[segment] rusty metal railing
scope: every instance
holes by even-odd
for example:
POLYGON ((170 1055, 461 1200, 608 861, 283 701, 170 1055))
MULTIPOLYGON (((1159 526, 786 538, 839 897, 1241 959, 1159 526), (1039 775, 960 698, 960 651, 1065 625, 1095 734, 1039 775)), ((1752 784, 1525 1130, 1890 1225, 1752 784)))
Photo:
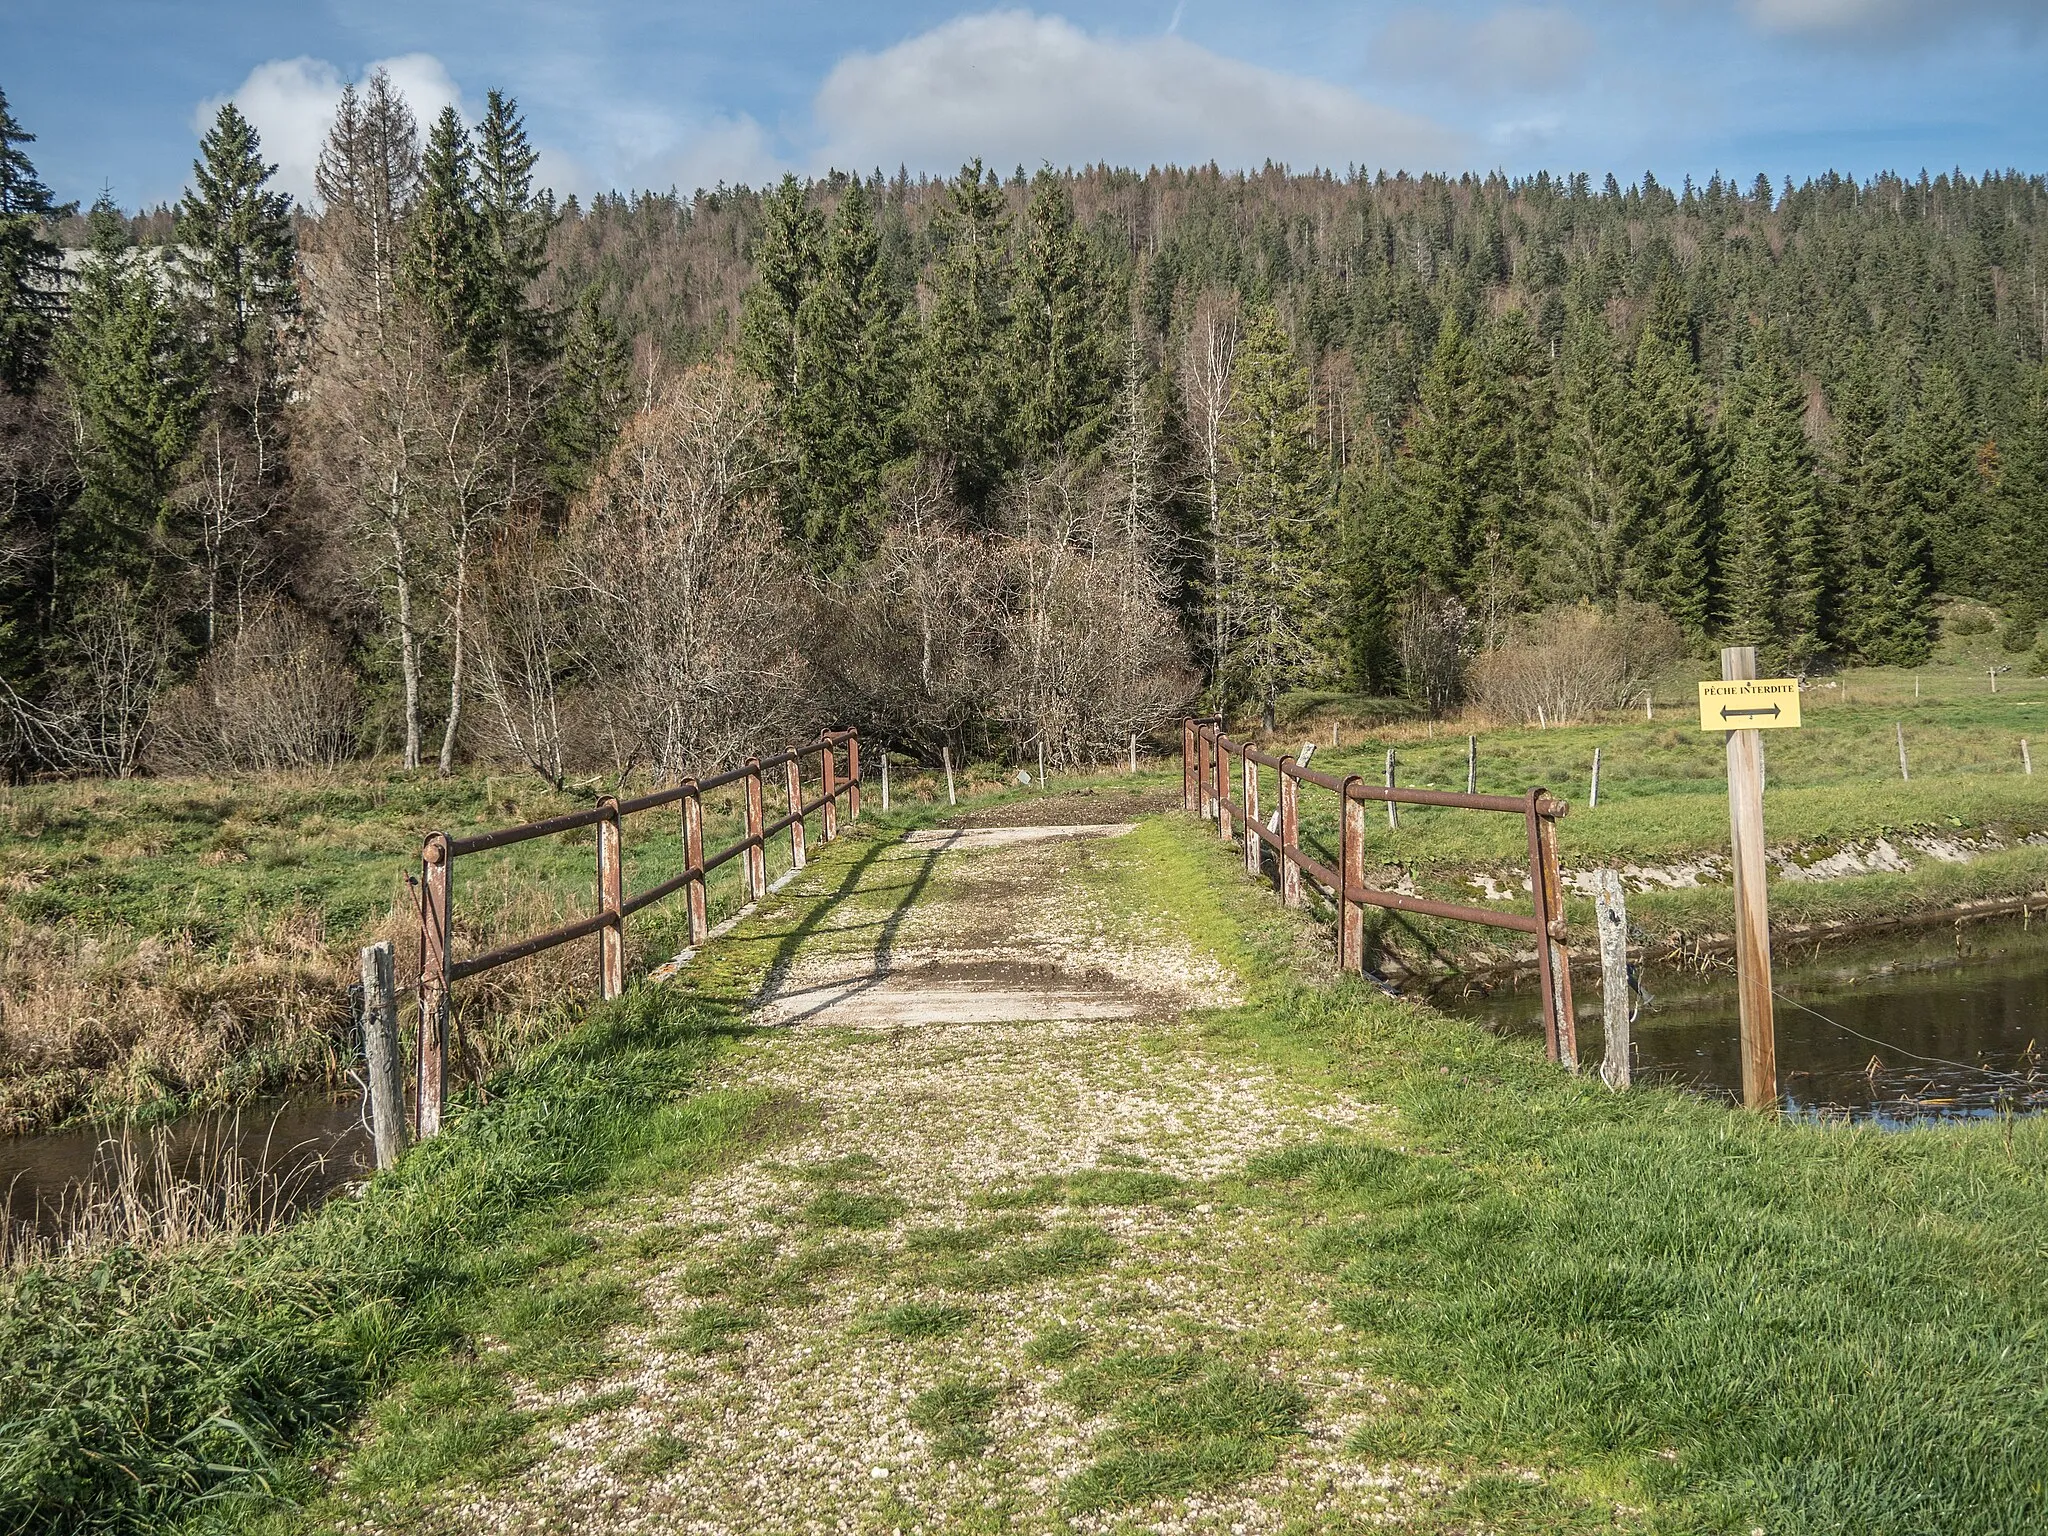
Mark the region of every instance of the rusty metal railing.
POLYGON ((421 857, 419 1020, 414 1121, 421 1138, 438 1132, 443 1109, 450 998, 455 982, 593 935, 597 938, 600 995, 609 1000, 623 993, 626 922, 635 913, 681 890, 687 890, 690 944, 701 945, 708 933, 707 876, 728 862, 740 857, 746 898, 757 902, 767 890, 767 839, 789 833, 792 869, 806 865, 805 817, 819 813, 825 842, 837 837, 839 800, 846 799, 848 820, 860 818, 862 781, 857 731, 850 729, 822 734, 817 740, 712 776, 625 800, 607 796, 588 809, 508 828, 459 837, 438 830, 425 836, 421 857), (452 954, 454 866, 457 859, 587 827, 595 830, 597 912, 458 961, 452 954), (677 875, 629 896, 623 890, 623 826, 626 816, 679 804, 685 868, 677 875), (703 846, 703 796, 736 783, 744 786, 745 831, 734 843, 707 855, 703 846), (782 769, 785 815, 765 821, 764 775, 782 769), (812 755, 820 758, 820 794, 806 801, 802 762, 812 755), (843 745, 846 761, 842 778, 837 758, 843 745))
POLYGON ((1378 786, 1355 774, 1340 778, 1227 737, 1217 717, 1188 718, 1183 722, 1184 808, 1216 822, 1222 839, 1233 840, 1233 820, 1242 825, 1246 873, 1264 879, 1266 849, 1274 852, 1276 884, 1284 906, 1301 905, 1304 873, 1319 883, 1336 907, 1339 968, 1361 973, 1364 965, 1364 909, 1368 906, 1528 933, 1535 938, 1548 1055, 1577 1070, 1577 1050, 1555 825, 1569 807, 1540 786, 1510 797, 1378 786), (1365 807, 1372 802, 1445 807, 1523 816, 1527 824, 1532 913, 1515 913, 1369 887, 1364 883, 1365 807), (1328 791, 1339 798, 1339 867, 1333 868, 1312 856, 1300 843, 1300 794, 1303 784, 1328 791), (1278 824, 1270 828, 1260 814, 1258 768, 1271 768, 1277 776, 1278 824), (1239 760, 1239 799, 1229 796, 1231 755, 1239 760))

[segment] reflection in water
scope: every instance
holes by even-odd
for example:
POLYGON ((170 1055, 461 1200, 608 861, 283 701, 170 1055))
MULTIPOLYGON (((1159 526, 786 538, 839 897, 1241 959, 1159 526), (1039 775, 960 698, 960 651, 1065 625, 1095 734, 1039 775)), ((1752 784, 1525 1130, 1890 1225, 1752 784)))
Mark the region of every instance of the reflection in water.
MULTIPOLYGON (((1774 975, 1779 1085, 1789 1112, 1819 1118, 1851 1118, 1885 1126, 2048 1110, 2048 1071, 2040 1053, 2048 1044, 2048 929, 2012 921, 1927 930, 1835 945, 1814 956, 1778 955, 1774 975)), ((1733 972, 1690 974, 1651 967, 1640 980, 1648 999, 1634 1027, 1637 1080, 1675 1083, 1709 1096, 1739 1100, 1742 1081, 1733 972)), ((1505 1033, 1541 1033, 1540 1001, 1532 985, 1502 986, 1465 996, 1456 983, 1433 994, 1439 1007, 1505 1033)), ((1598 979, 1574 977, 1581 1057, 1596 1064, 1604 1048, 1598 979)))

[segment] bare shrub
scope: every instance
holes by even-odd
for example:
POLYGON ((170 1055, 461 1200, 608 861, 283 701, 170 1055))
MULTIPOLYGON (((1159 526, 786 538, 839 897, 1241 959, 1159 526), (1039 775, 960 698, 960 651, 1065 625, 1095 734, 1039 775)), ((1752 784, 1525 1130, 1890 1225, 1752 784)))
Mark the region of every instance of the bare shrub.
POLYGON ((0 699, 13 733, 45 761, 68 771, 117 778, 129 777, 140 767, 151 736, 158 693, 171 655, 170 634, 160 615, 149 614, 124 583, 97 594, 79 613, 72 631, 72 653, 46 703, 30 703, 0 679, 0 699))
POLYGON ((1684 655, 1684 637, 1676 624, 1655 606, 1621 599, 1611 612, 1586 603, 1549 610, 1512 627, 1506 642, 1481 654, 1470 669, 1474 699, 1489 712, 1505 719, 1571 721, 1627 706, 1655 675, 1684 655))
POLYGON ((473 592, 466 621, 476 689, 505 751, 560 790, 567 764, 563 693, 576 664, 574 578, 558 545, 535 523, 527 520, 504 529, 472 578, 473 592))
POLYGON ((322 624, 287 604, 271 601, 209 652, 192 683, 171 690, 157 703, 150 752, 151 765, 172 771, 247 773, 336 766, 353 752, 362 711, 355 678, 343 646, 322 624))
POLYGON ((1417 588, 1402 606, 1400 648, 1403 673, 1409 693, 1422 701, 1432 717, 1448 712, 1462 698, 1471 636, 1471 624, 1466 607, 1458 598, 1426 588, 1417 588))
POLYGON ((805 582, 784 541, 768 498, 767 464, 759 446, 769 438, 764 395, 726 360, 683 372, 651 409, 628 424, 569 534, 569 564, 580 601, 586 674, 614 730, 622 766, 645 766, 659 782, 696 767, 724 766, 761 747, 779 744, 815 724, 807 692, 805 582))

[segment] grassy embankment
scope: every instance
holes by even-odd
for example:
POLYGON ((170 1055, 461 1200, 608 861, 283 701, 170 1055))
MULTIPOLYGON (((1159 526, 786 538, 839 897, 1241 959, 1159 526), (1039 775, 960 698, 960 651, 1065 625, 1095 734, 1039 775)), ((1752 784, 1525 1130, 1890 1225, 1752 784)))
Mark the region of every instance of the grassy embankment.
MULTIPOLYGON (((1766 833, 1771 846, 1806 867, 1846 847, 1866 852, 1887 840, 1909 869, 1791 880, 1772 869, 1772 919, 1777 928, 1866 925, 1940 914, 1971 902, 2036 895, 2048 885, 2048 753, 2037 777, 2023 774, 2019 741, 2048 745, 2048 681, 2006 676, 1995 697, 1982 670, 1953 665, 1921 672, 1918 698, 1912 673, 1858 672, 1816 689, 1805 694, 1803 728, 1766 734, 1766 833), (1905 729, 1912 778, 1900 780, 1894 729, 1905 729), (1914 838, 1944 843, 1939 854, 1914 847, 1914 838)), ((1634 714, 1551 730, 1411 722, 1343 730, 1344 747, 1329 749, 1327 715, 1272 738, 1279 751, 1319 733, 1316 767, 1382 782, 1387 747, 1396 748, 1402 785, 1463 790, 1468 728, 1478 735, 1480 791, 1510 794, 1541 783, 1572 803, 1558 836, 1565 869, 1634 864, 1687 877, 1685 867, 1718 856, 1693 888, 1667 889, 1650 884, 1629 899, 1635 926, 1676 948, 1728 932, 1733 904, 1725 865, 1729 835, 1722 736, 1698 731, 1696 705, 1673 682, 1659 689, 1655 720, 1634 714), (1600 805, 1586 805, 1595 747, 1602 749, 1600 805)), ((1527 860, 1525 831, 1516 819, 1432 808, 1403 808, 1397 831, 1375 805, 1367 819, 1369 876, 1386 883, 1405 875, 1422 892, 1471 901, 1477 876, 1519 891, 1527 860)), ((1507 953, 1474 930, 1401 919, 1377 919, 1383 943, 1406 959, 1428 947, 1476 964, 1507 953)), ((1302 799, 1305 839, 1328 851, 1335 845, 1335 797, 1311 790, 1302 799)), ((1591 902, 1575 898, 1568 903, 1574 923, 1590 934, 1591 902)), ((1271 774, 1264 775, 1261 801, 1275 804, 1271 774)))
MULTIPOLYGON (((380 937, 395 939, 402 977, 414 961, 417 926, 406 884, 425 830, 471 831, 532 820, 589 804, 595 788, 558 795, 528 776, 475 774, 448 779, 370 767, 334 775, 227 781, 93 781, 0 788, 0 1135, 78 1118, 226 1103, 296 1085, 337 1086, 353 1051, 346 997, 358 946, 380 937)), ((458 865, 458 955, 588 912, 593 896, 592 834, 586 830, 473 858, 458 865)), ((594 983, 591 945, 575 945, 461 987, 455 1028, 464 1072, 478 1076, 532 1040, 555 996, 594 983)), ((682 867, 676 816, 654 811, 627 822, 627 889, 649 886, 682 867)), ((684 942, 679 899, 634 919, 629 960, 638 969, 676 952, 684 942)), ((735 791, 707 803, 707 848, 724 846, 742 825, 735 791)), ((740 904, 738 861, 711 877, 714 919, 740 904)), ((928 803, 944 789, 931 775, 898 774, 898 794, 928 803)), ((786 838, 770 848, 771 875, 787 866, 786 838)), ((963 781, 963 791, 988 791, 994 770, 963 781)))
MULTIPOLYGON (((1373 1130, 1275 1151, 1200 1188, 1128 1189, 1114 1200, 1233 1202, 1276 1216, 1279 1263, 1322 1290, 1347 1328, 1336 1365, 1380 1382, 1380 1406, 1350 1433, 1348 1454, 1428 1490, 1410 1524, 1421 1531, 1996 1533, 2048 1523, 2038 1447, 2048 1426, 2037 1363, 2048 1326, 2048 1121, 1901 1134, 1779 1124, 1656 1089, 1620 1097, 1546 1067, 1529 1043, 1504 1041, 1355 983, 1303 984, 1293 960, 1312 939, 1195 826, 1153 821, 1090 866, 1105 908, 1172 925, 1243 976, 1250 1001, 1148 1037, 1157 1052, 1183 1039, 1288 1091, 1333 1091, 1386 1110, 1373 1130)), ((100 1530, 160 1529, 182 1513, 199 1525, 300 1533, 348 1528, 370 1510, 402 1529, 435 1490, 510 1488, 568 1422, 619 1408, 618 1392, 585 1393, 570 1408, 528 1409, 534 1384, 599 1383, 621 1368, 607 1331, 645 1313, 644 1286, 672 1265, 680 1232, 617 1223, 626 1193, 657 1184, 672 1190, 802 1122, 806 1109, 735 1088, 688 1096, 750 980, 714 950, 685 986, 640 990, 528 1060, 405 1169, 283 1235, 160 1264, 112 1265, 23 1285, 0 1312, 0 1529, 60 1529, 90 1508, 100 1530), (368 1392, 369 1414, 340 1441, 331 1437, 368 1392)), ((1229 1481, 1284 1451, 1299 1413, 1265 1425, 1226 1424, 1234 1455, 1207 1458, 1183 1442, 1208 1420, 1127 1447, 1110 1432, 1101 1461, 1068 1493, 1096 1505, 1229 1481)), ((812 1242, 749 1282, 747 1307, 698 1308, 704 1370, 727 1369, 730 1331, 774 1326, 832 1263, 891 1264, 890 1250, 812 1242)), ((1094 1353, 1117 1319, 1084 1315, 1045 1367, 1074 1401, 1099 1377, 1123 1418, 1145 1403, 1146 1361, 1094 1353)), ((606 1476, 654 1479, 694 1454, 688 1439, 663 1434, 606 1476)), ((779 929, 797 943, 832 911, 831 897, 796 904, 779 929)), ((868 850, 849 839, 826 866, 847 878, 868 850)), ((1222 1337, 1188 1344, 1225 1362, 1236 1345, 1222 1337)))

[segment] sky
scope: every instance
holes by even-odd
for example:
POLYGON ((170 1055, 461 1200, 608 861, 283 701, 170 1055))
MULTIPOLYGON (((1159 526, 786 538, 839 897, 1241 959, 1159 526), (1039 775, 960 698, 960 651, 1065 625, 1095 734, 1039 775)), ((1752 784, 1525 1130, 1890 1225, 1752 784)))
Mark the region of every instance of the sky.
POLYGON ((0 0, 0 90, 36 143, 30 153, 60 199, 89 202, 104 190, 131 209, 174 199, 188 179, 199 129, 229 99, 255 121, 284 188, 310 199, 315 156, 341 86, 384 66, 424 121, 450 101, 472 121, 493 87, 516 97, 542 155, 541 178, 560 193, 706 187, 842 168, 951 172, 973 155, 1006 172, 1043 165, 1205 163, 1244 168, 1553 172, 1739 178, 1990 169, 2048 170, 2048 0, 1555 0, 1417 5, 1391 0, 1108 0, 1042 8, 963 9, 931 0, 721 0, 0 0))

